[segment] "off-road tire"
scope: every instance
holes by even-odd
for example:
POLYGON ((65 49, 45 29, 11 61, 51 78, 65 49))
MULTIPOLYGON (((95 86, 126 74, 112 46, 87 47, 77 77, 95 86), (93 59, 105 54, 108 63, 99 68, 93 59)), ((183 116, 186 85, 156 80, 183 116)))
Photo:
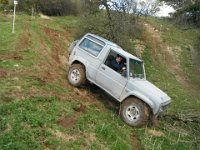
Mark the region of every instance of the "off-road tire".
POLYGON ((136 98, 132 97, 130 97, 123 101, 121 107, 120 112, 121 118, 122 118, 124 122, 133 127, 141 127, 147 124, 148 122, 149 114, 149 110, 147 105, 140 100, 136 98))
POLYGON ((73 66, 72 64, 70 68, 69 68, 67 77, 70 84, 76 87, 80 87, 82 85, 86 83, 86 79, 85 70, 84 66, 80 64, 73 64, 73 66))

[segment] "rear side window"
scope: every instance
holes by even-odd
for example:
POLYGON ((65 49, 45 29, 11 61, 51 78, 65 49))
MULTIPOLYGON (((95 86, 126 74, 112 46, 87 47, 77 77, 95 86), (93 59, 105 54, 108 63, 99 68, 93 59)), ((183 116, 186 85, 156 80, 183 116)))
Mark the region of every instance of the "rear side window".
POLYGON ((88 38, 91 39, 96 42, 104 46, 106 45, 104 42, 90 35, 87 35, 88 38))
POLYGON ((91 54, 95 56, 99 56, 98 55, 101 51, 103 49, 103 45, 102 47, 101 45, 96 43, 97 42, 93 42, 93 41, 86 38, 79 44, 79 48, 80 47, 91 54))

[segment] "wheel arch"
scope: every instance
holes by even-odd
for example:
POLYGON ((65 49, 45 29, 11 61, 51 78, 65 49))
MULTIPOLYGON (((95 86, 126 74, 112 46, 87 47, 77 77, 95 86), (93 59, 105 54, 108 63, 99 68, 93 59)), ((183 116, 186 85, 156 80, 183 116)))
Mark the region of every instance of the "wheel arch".
POLYGON ((136 98, 145 104, 146 104, 146 105, 149 109, 149 110, 152 115, 156 112, 154 112, 155 105, 150 99, 143 95, 139 94, 138 94, 133 93, 129 95, 124 98, 121 102, 121 103, 127 99, 133 97, 131 98, 136 98))
POLYGON ((86 71, 86 66, 85 65, 82 61, 76 60, 74 60, 71 64, 71 65, 75 64, 79 64, 83 66, 86 71))
POLYGON ((71 65, 74 64, 79 64, 84 65, 81 61, 77 60, 74 60, 71 64, 71 65))

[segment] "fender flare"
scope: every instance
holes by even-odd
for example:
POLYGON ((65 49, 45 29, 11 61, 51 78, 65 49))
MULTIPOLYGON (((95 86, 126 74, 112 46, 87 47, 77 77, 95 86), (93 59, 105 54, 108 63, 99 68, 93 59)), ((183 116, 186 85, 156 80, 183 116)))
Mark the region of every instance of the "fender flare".
POLYGON ((88 80, 88 75, 89 77, 87 70, 88 61, 85 59, 81 57, 77 56, 75 56, 71 62, 70 65, 75 64, 73 63, 78 63, 82 64, 85 68, 86 77, 88 80))
POLYGON ((131 92, 127 95, 121 99, 121 103, 122 102, 129 97, 135 97, 139 99, 149 106, 149 107, 152 111, 153 114, 156 114, 158 112, 159 106, 158 106, 154 103, 149 98, 142 94, 136 91, 133 91, 131 92))
POLYGON ((84 58, 77 56, 75 56, 72 60, 70 64, 71 65, 75 63, 76 62, 78 62, 82 64, 86 67, 87 62, 88 64, 87 60, 84 59, 84 58))

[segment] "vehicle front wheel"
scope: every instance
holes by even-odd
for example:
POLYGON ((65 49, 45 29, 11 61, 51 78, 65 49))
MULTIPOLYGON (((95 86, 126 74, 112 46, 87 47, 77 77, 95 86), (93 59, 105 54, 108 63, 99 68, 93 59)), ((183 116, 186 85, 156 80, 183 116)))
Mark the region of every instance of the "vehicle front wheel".
POLYGON ((149 115, 149 110, 146 104, 144 103, 140 100, 136 98, 131 97, 122 102, 121 111, 120 109, 120 114, 125 123, 126 123, 131 126, 136 127, 140 127, 147 124, 149 115))
POLYGON ((78 87, 84 84, 85 84, 86 80, 85 71, 84 67, 80 64, 74 64, 69 68, 68 75, 68 80, 70 84, 76 87, 78 87))

